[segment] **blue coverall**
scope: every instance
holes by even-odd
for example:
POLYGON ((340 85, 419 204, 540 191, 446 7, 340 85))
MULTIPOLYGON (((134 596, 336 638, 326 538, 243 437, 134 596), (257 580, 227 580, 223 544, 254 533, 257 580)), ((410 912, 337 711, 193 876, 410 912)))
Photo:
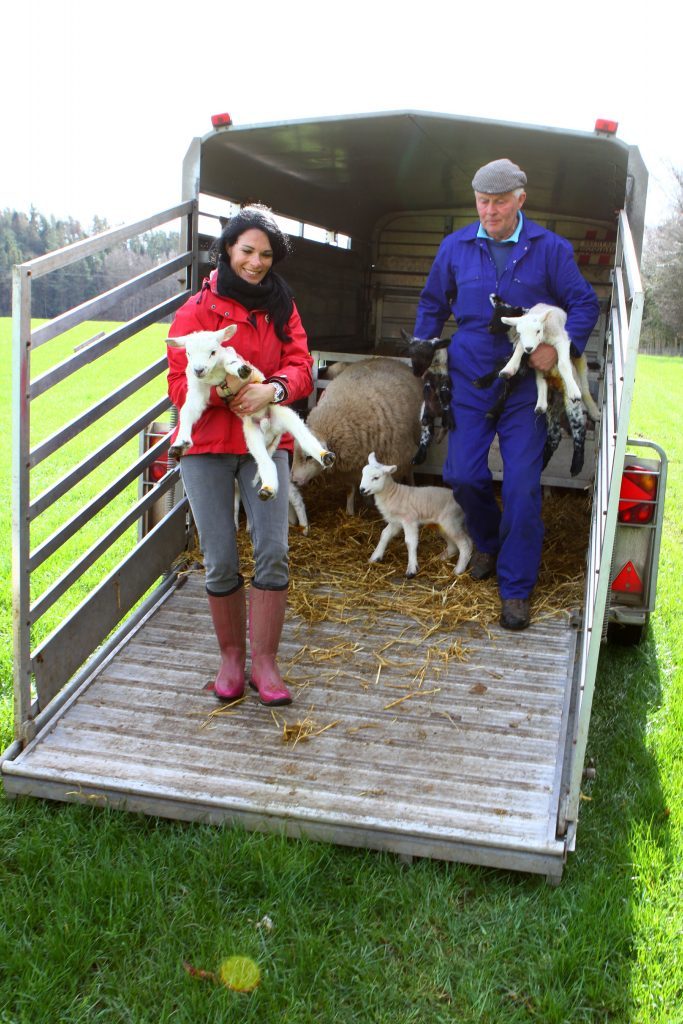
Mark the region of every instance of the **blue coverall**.
POLYGON ((446 236, 440 246, 419 300, 414 335, 423 339, 439 338, 451 312, 458 326, 447 348, 455 429, 450 433, 443 476, 465 513, 468 528, 479 551, 496 554, 498 583, 501 598, 529 598, 538 577, 544 532, 541 510, 541 474, 546 431, 545 416, 535 414, 536 394, 535 373, 528 373, 511 393, 497 422, 486 418, 501 385, 497 379, 489 389, 476 389, 474 380, 501 366, 512 355, 508 337, 487 332, 492 312, 489 295, 496 292, 507 304, 529 307, 539 302, 561 306, 567 313, 566 327, 576 354, 582 353, 599 314, 599 300, 576 266, 570 242, 524 217, 518 241, 511 244, 506 266, 499 278, 486 238, 477 237, 479 221, 446 236), (489 448, 497 432, 503 465, 502 514, 497 503, 488 462, 489 448))

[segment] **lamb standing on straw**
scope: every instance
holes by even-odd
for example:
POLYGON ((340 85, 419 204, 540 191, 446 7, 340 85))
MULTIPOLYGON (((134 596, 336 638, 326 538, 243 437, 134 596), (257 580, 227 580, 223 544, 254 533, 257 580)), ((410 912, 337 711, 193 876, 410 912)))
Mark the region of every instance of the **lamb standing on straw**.
POLYGON ((362 472, 360 488, 362 494, 374 496, 376 506, 387 523, 379 542, 369 561, 381 561, 389 542, 403 529, 408 555, 407 578, 413 578, 418 572, 417 553, 419 526, 433 524, 438 526, 447 539, 447 548, 441 557, 446 560, 458 550, 459 556, 454 572, 459 575, 466 571, 473 549, 473 543, 465 528, 463 512, 448 488, 435 486, 415 487, 396 483, 392 478, 397 466, 380 464, 372 451, 362 472))

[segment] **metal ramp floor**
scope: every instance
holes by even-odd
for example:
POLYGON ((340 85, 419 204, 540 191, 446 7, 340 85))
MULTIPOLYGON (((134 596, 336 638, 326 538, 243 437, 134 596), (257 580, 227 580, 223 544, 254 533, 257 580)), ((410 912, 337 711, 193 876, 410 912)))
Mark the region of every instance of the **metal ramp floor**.
POLYGON ((205 687, 216 667, 217 653, 201 576, 190 577, 158 606, 15 759, 2 763, 6 795, 28 794, 56 800, 97 803, 176 819, 242 823, 248 828, 276 830, 340 844, 531 872, 559 880, 565 859, 565 841, 555 835, 577 634, 564 615, 548 617, 521 633, 467 626, 457 636, 434 634, 425 641, 423 627, 397 614, 361 631, 326 622, 308 624, 290 614, 280 648, 280 663, 296 699, 291 706, 270 710, 259 705, 252 690, 242 702, 213 715, 217 703, 205 687))

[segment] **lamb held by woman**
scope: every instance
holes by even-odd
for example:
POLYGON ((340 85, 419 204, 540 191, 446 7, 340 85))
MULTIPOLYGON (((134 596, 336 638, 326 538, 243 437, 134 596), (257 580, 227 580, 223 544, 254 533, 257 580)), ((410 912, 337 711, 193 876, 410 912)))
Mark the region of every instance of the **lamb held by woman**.
MULTIPOLYGON (((265 378, 261 371, 240 357, 233 348, 225 344, 237 330, 236 325, 230 325, 216 332, 201 331, 179 338, 167 338, 167 345, 185 349, 188 361, 186 374, 188 383, 186 400, 179 412, 179 431, 169 453, 174 458, 180 458, 192 444, 192 429, 208 405, 210 388, 219 384, 230 398, 249 382, 263 383, 265 378)), ((303 450, 324 469, 334 464, 335 454, 326 449, 298 415, 290 408, 272 403, 255 415, 241 415, 238 408, 230 407, 242 420, 246 446, 256 462, 260 483, 258 497, 268 501, 278 493, 277 471, 271 456, 284 432, 291 433, 303 450)))

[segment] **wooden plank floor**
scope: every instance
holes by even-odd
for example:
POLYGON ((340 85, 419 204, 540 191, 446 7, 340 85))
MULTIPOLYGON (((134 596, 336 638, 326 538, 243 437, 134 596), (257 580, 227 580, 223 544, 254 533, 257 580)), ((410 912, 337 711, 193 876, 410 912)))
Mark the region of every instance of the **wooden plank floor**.
POLYGON ((200 575, 175 591, 15 760, 3 764, 5 791, 68 800, 96 800, 164 816, 215 821, 241 820, 249 827, 278 829, 346 844, 538 872, 559 878, 566 851, 554 834, 576 637, 564 616, 545 619, 520 634, 471 626, 454 635, 424 637, 424 628, 398 615, 364 631, 328 623, 309 625, 290 615, 284 630, 280 661, 296 700, 290 707, 269 710, 259 705, 252 690, 242 703, 212 715, 217 701, 204 688, 216 667, 217 653, 200 575))

